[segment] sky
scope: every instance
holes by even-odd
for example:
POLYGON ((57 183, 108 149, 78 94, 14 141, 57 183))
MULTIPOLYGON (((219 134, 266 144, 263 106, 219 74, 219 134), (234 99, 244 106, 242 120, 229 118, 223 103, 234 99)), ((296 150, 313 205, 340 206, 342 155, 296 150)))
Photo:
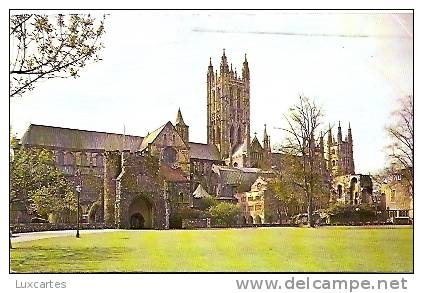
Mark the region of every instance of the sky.
POLYGON ((10 101, 10 120, 13 132, 21 136, 31 123, 89 130, 123 133, 143 136, 167 122, 175 120, 177 111, 180 106, 185 121, 190 127, 190 141, 206 143, 206 74, 210 57, 214 67, 218 70, 223 47, 230 62, 240 74, 245 53, 249 62, 251 81, 251 132, 261 140, 265 123, 273 145, 281 143, 284 136, 282 115, 296 103, 300 94, 310 97, 323 108, 325 128, 341 123, 344 137, 350 122, 353 136, 356 173, 372 173, 384 167, 387 139, 384 128, 389 122, 398 98, 413 93, 413 19, 411 14, 323 12, 242 11, 109 11, 106 21, 105 47, 101 53, 103 61, 87 65, 80 73, 80 78, 52 79, 37 83, 34 90, 10 101))

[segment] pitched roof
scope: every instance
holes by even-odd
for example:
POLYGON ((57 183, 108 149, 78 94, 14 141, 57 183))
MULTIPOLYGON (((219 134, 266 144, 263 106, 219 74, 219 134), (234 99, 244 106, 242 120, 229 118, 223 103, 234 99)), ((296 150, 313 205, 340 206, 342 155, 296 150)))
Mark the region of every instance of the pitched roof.
MULTIPOLYGON (((145 149, 149 143, 153 142, 167 124, 172 125, 170 121, 148 134, 145 138, 138 136, 126 135, 114 133, 101 132, 49 126, 31 124, 21 139, 21 144, 28 145, 52 147, 67 149, 82 149, 105 150, 129 150, 133 152, 145 149)), ((216 146, 200 143, 190 142, 189 146, 190 157, 196 159, 220 161, 220 154, 216 146)))
POLYGON ((189 149, 190 155, 190 157, 196 159, 211 160, 220 161, 220 155, 218 150, 216 146, 212 145, 197 143, 191 142, 189 143, 190 151, 189 149))
POLYGON ((153 142, 165 127, 169 122, 166 123, 155 130, 147 135, 143 140, 140 147, 140 150, 143 150, 148 147, 149 144, 153 142))
POLYGON ((119 150, 123 149, 133 151, 137 151, 143 139, 143 137, 103 132, 92 131, 75 129, 40 125, 31 124, 21 139, 21 144, 26 145, 41 146, 54 147, 68 149, 84 149, 107 150, 119 150))
POLYGON ((194 198, 199 198, 210 197, 210 193, 209 195, 206 190, 203 188, 201 184, 199 184, 194 192, 193 191, 194 198))
POLYGON ((212 169, 220 178, 220 182, 225 185, 230 185, 237 186, 241 189, 237 191, 249 191, 251 186, 261 173, 261 169, 255 168, 241 168, 231 167, 225 166, 213 165, 212 169))
POLYGON ((166 181, 171 182, 188 182, 189 180, 183 175, 185 175, 182 171, 182 170, 178 168, 176 169, 172 168, 169 166, 165 164, 161 164, 160 169, 160 174, 164 177, 166 181))
POLYGON ((256 136, 255 136, 252 141, 251 144, 252 149, 260 151, 264 150, 263 149, 263 148, 258 140, 256 136))

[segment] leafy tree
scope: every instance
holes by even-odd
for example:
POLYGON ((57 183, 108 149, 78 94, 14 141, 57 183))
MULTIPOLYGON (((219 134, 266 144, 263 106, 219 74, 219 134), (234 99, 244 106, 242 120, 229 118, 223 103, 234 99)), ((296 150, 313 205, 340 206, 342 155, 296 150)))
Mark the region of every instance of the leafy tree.
POLYGON ((280 175, 280 179, 284 192, 281 193, 282 197, 290 196, 294 196, 302 197, 307 207, 308 221, 312 226, 312 215, 316 206, 323 207, 329 200, 329 188, 324 159, 321 148, 319 151, 316 146, 316 136, 322 123, 323 112, 321 108, 308 98, 303 96, 299 96, 299 103, 293 107, 290 108, 288 114, 284 115, 284 119, 286 123, 286 127, 282 128, 287 135, 286 139, 282 145, 282 171, 280 175))
MULTIPOLYGON (((295 186, 286 181, 288 178, 288 176, 280 176, 269 182, 269 188, 281 202, 280 209, 281 207, 280 213, 286 218, 291 218, 293 215, 304 212, 306 210, 306 206, 304 200, 304 196, 299 188, 295 188, 295 186)), ((285 169, 284 168, 285 172, 290 172, 285 169)))
POLYGON ((96 19, 90 15, 66 15, 61 14, 53 15, 21 14, 23 15, 12 15, 10 19, 10 70, 10 96, 20 96, 26 92, 33 89, 36 82, 45 79, 73 77, 77 77, 80 69, 84 67, 89 60, 94 62, 101 60, 98 53, 104 47, 101 38, 104 33, 104 18, 96 19))
POLYGON ((397 173, 401 169, 404 177, 408 182, 412 195, 413 193, 414 160, 414 127, 413 104, 413 95, 409 95, 399 99, 399 106, 391 115, 393 121, 386 129, 391 142, 387 145, 388 155, 390 159, 392 167, 390 169, 392 174, 397 173))
POLYGON ((200 199, 199 209, 202 210, 207 210, 213 206, 217 205, 218 203, 218 201, 214 198, 210 196, 208 197, 204 197, 200 199))
POLYGON ((237 224, 239 216, 241 211, 239 205, 226 202, 222 202, 210 207, 208 211, 211 217, 211 220, 214 225, 227 227, 234 226, 237 224))
POLYGON ((21 202, 30 213, 37 214, 45 218, 51 215, 57 216, 70 215, 71 212, 76 211, 76 198, 73 186, 57 168, 55 165, 53 154, 48 150, 40 148, 33 148, 17 147, 16 143, 16 139, 12 138, 12 145, 14 152, 13 160, 10 163, 10 202, 21 202))

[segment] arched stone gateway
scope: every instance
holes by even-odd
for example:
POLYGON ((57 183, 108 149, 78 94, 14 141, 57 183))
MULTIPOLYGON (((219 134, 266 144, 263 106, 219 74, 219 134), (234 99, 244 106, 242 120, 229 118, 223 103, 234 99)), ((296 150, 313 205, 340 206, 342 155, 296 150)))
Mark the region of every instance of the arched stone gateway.
POLYGON ((129 206, 127 215, 129 216, 129 223, 131 229, 149 229, 153 228, 153 210, 152 206, 147 199, 141 196, 138 196, 134 198, 129 206))

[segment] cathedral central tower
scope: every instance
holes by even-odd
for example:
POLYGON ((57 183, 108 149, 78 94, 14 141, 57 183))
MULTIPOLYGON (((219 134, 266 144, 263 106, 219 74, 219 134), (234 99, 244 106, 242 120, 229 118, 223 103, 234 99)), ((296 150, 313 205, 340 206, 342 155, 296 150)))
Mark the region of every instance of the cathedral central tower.
POLYGON ((243 63, 241 76, 238 76, 237 69, 228 64, 227 58, 225 54, 225 49, 223 49, 223 54, 221 58, 219 74, 213 68, 211 59, 208 67, 207 76, 207 140, 208 144, 216 145, 220 152, 222 159, 228 158, 237 147, 244 143, 246 147, 249 156, 250 138, 250 75, 248 63, 246 55, 243 63))

